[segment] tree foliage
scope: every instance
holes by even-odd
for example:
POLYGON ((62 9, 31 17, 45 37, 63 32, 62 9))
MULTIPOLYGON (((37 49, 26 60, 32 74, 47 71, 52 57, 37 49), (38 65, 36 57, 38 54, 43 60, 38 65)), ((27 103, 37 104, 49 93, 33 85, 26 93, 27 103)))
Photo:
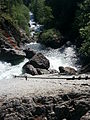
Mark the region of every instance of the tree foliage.
POLYGON ((49 6, 45 5, 45 0, 31 0, 31 9, 35 16, 36 21, 40 23, 40 24, 44 24, 44 25, 49 27, 50 24, 51 26, 53 19, 52 10, 49 6))
POLYGON ((24 5, 22 0, 1 0, 1 8, 2 12, 1 10, 1 15, 7 19, 9 18, 9 20, 11 20, 17 27, 21 27, 22 29, 26 30, 27 33, 29 33, 28 23, 29 19, 29 9, 24 5))
POLYGON ((82 40, 81 43, 81 45, 80 52, 87 57, 90 57, 90 0, 85 0, 80 4, 78 6, 79 8, 76 13, 75 22, 75 26, 78 26, 76 27, 79 32, 81 40, 82 40))

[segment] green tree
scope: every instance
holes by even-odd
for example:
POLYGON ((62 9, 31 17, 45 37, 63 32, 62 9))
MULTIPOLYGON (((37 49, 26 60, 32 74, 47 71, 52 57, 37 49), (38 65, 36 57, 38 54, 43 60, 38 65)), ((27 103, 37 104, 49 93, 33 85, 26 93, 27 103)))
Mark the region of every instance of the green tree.
POLYGON ((16 25, 16 26, 21 28, 27 31, 27 33, 29 33, 29 29, 28 25, 29 19, 29 9, 24 5, 22 0, 2 0, 0 1, 1 3, 1 7, 0 5, 1 12, 0 16, 2 16, 0 18, 3 17, 6 19, 7 19, 16 25))
POLYGON ((78 9, 79 8, 76 13, 75 21, 74 26, 75 26, 77 31, 78 31, 80 36, 78 40, 79 43, 81 44, 80 51, 81 54, 86 57, 86 58, 90 63, 90 0, 85 0, 80 4, 78 5, 78 9))
POLYGON ((42 24, 46 25, 46 23, 48 27, 49 26, 51 21, 52 24, 53 17, 52 13, 52 9, 48 6, 45 5, 45 0, 32 0, 31 3, 31 9, 35 16, 36 21, 40 23, 41 24, 42 24))

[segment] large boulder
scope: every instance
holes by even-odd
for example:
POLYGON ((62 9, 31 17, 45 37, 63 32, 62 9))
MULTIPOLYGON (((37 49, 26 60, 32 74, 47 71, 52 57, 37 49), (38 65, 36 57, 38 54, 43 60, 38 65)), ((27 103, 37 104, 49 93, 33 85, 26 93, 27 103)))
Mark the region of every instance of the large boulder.
POLYGON ((75 75, 77 71, 73 68, 69 67, 65 67, 64 69, 66 74, 75 75))
POLYGON ((38 75, 37 69, 35 68, 31 65, 26 63, 23 67, 23 72, 26 73, 33 75, 38 75))
POLYGON ((73 68, 69 67, 65 67, 61 66, 59 68, 60 73, 64 73, 70 75, 75 75, 77 71, 73 68))
POLYGON ((30 59, 37 53, 31 49, 25 49, 24 51, 26 54, 26 58, 30 59))
POLYGON ((28 61, 23 67, 23 73, 27 73, 33 75, 39 75, 46 74, 50 74, 49 70, 38 68, 33 67, 28 61))
POLYGON ((20 62, 25 58, 26 54, 23 52, 18 50, 10 49, 3 48, 1 49, 0 50, 0 60, 4 61, 9 62, 12 64, 16 64, 20 62))
POLYGON ((28 62, 36 68, 47 69, 50 67, 50 63, 48 59, 41 53, 36 53, 38 54, 35 54, 31 60, 28 62))

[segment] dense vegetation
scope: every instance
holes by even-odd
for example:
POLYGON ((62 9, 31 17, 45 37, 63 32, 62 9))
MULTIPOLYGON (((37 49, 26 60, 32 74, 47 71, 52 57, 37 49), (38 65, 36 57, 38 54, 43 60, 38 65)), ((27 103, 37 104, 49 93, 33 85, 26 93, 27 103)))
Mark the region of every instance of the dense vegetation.
MULTIPOLYGON (((79 52, 83 55, 81 56, 85 56, 88 61, 90 61, 90 0, 56 0, 31 0, 31 10, 34 12, 36 20, 37 21, 42 24, 44 24, 45 29, 46 29, 42 34, 40 39, 41 39, 43 43, 46 43, 47 41, 51 41, 51 36, 54 37, 52 36, 56 35, 56 31, 59 30, 60 34, 60 36, 64 36, 62 38, 64 37, 65 43, 68 40, 75 43, 79 48, 79 52), (53 28, 58 30, 54 31, 56 30, 53 31, 53 28), (47 8, 47 10, 44 9, 47 8), (50 33, 51 31, 51 35, 50 33)), ((52 40, 53 42, 53 39, 52 40)))
POLYGON ((74 23, 75 24, 74 27, 75 28, 77 29, 80 35, 79 39, 78 40, 79 45, 81 42, 80 52, 81 52, 84 57, 85 55, 85 60, 86 62, 90 62, 90 0, 85 0, 80 4, 79 5, 79 10, 76 11, 76 15, 74 23))
POLYGON ((44 24, 46 28, 47 27, 51 26, 51 24, 53 20, 52 10, 49 6, 45 5, 45 0, 31 0, 31 3, 30 8, 34 14, 35 16, 36 21, 40 23, 40 24, 44 24))
POLYGON ((14 23, 15 25, 20 27, 24 29, 28 33, 29 10, 28 7, 33 12, 35 16, 35 20, 39 23, 44 25, 44 30, 39 36, 41 40, 40 42, 44 43, 45 45, 49 40, 49 44, 51 41, 51 45, 53 40, 58 40, 64 38, 64 43, 69 40, 70 41, 76 44, 79 49, 79 51, 89 62, 90 60, 90 0, 50 0, 1 0, 0 3, 0 8, 2 13, 0 15, 4 16, 5 17, 14 23))
POLYGON ((0 14, 0 18, 4 17, 4 18, 9 20, 11 22, 17 27, 19 27, 25 30, 28 35, 29 33, 28 23, 29 19, 29 11, 28 7, 27 7, 24 5, 22 0, 1 0, 0 3, 0 9, 1 13, 0 14))

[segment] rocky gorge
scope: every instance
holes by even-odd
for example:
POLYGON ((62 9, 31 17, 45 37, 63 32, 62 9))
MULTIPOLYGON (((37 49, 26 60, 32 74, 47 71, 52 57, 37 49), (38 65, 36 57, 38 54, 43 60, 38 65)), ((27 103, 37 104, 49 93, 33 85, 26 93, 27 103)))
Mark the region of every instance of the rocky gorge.
MULTIPOLYGON (((21 75, 20 79, 19 76, 15 78, 10 78, 9 77, 10 81, 6 80, 3 79, 3 84, 1 80, 0 83, 0 120, 90 120, 90 79, 84 80, 81 79, 80 76, 84 76, 82 74, 78 75, 80 73, 86 73, 90 72, 90 65, 83 67, 80 71, 76 71, 75 69, 71 67, 59 66, 59 72, 55 69, 50 69, 50 61, 43 53, 37 52, 31 49, 28 49, 24 48, 24 43, 29 42, 31 42, 30 41, 26 35, 22 30, 18 31, 14 28, 11 23, 10 23, 4 19, 2 23, 1 22, 0 30, 1 34, 0 35, 0 60, 5 61, 11 63, 14 65, 20 62, 25 58, 29 59, 28 60, 22 67, 24 75, 27 76, 27 80, 21 75), (78 80, 67 80, 63 77, 73 77, 73 75, 74 75, 80 79, 78 80), (31 78, 32 76, 30 75, 36 75, 36 78, 31 78)), ((90 74, 86 74, 89 76, 90 74)), ((84 75, 85 79, 86 75, 84 75)))

